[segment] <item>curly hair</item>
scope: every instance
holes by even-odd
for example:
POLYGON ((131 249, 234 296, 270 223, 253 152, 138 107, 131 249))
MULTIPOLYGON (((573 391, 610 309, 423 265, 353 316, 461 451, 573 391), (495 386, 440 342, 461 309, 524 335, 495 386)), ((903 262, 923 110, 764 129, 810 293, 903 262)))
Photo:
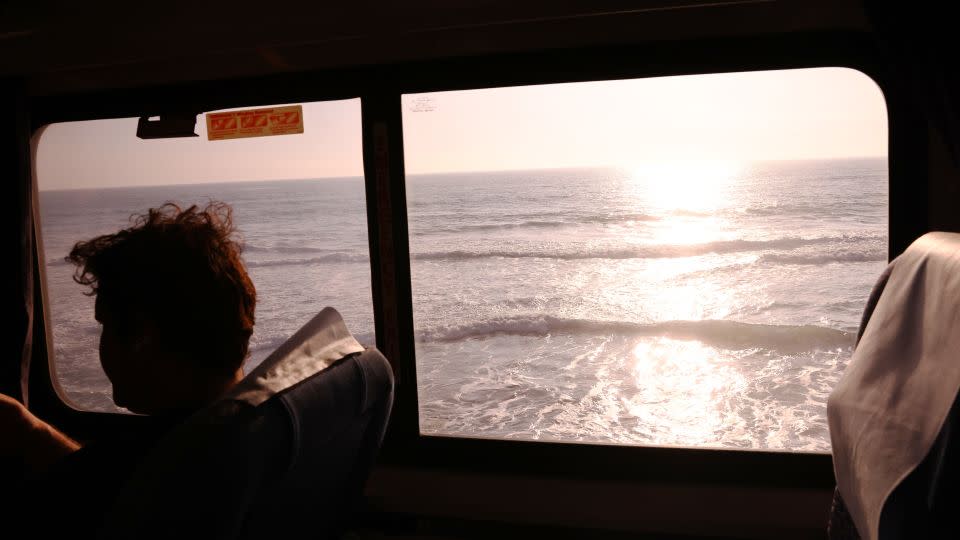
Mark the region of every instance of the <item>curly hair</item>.
POLYGON ((129 321, 147 321, 160 331, 164 349, 191 358, 200 369, 207 368, 218 374, 229 374, 241 366, 248 353, 248 345, 255 321, 256 292, 242 261, 240 244, 231 238, 235 232, 230 205, 211 201, 203 210, 194 205, 184 209, 172 203, 149 209, 146 214, 132 217, 133 227, 77 243, 65 259, 78 266, 73 277, 76 282, 90 287, 89 296, 97 296, 98 305, 127 333, 136 332, 129 321))

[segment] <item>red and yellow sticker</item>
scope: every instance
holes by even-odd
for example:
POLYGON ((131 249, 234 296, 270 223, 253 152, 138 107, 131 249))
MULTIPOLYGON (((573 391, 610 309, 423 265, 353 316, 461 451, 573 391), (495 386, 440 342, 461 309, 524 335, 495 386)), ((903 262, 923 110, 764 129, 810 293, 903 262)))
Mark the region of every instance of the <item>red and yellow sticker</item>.
POLYGON ((206 114, 208 140, 217 140, 290 134, 299 134, 304 132, 302 105, 288 106, 251 109, 212 113, 206 114))

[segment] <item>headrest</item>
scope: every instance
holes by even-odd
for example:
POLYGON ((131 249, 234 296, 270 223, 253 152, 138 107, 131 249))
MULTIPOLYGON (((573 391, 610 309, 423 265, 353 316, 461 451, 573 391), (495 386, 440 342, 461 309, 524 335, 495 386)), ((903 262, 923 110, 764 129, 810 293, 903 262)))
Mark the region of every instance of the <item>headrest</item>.
POLYGON ((862 538, 866 540, 879 538, 881 513, 890 494, 925 458, 941 430, 960 388, 960 233, 929 233, 918 239, 900 256, 891 263, 875 290, 861 326, 862 335, 846 370, 828 400, 828 415, 837 487, 862 538))
POLYGON ((326 307, 271 354, 228 393, 223 399, 241 401, 257 407, 271 396, 325 369, 341 358, 364 350, 363 346, 351 335, 340 315, 334 308, 326 307))

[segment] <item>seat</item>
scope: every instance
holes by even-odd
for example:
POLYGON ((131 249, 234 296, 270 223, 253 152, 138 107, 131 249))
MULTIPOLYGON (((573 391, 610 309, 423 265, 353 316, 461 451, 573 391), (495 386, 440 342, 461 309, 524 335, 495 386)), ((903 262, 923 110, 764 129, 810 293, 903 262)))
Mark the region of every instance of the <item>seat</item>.
POLYGON ((862 320, 858 344, 846 370, 828 400, 828 414, 837 487, 829 530, 832 539, 959 538, 960 534, 952 503, 956 494, 960 453, 960 280, 960 233, 926 233, 889 265, 875 287, 862 320))
POLYGON ((100 538, 161 538, 190 537, 223 539, 250 538, 331 538, 339 534, 362 496, 362 489, 385 432, 393 400, 393 375, 388 361, 374 348, 364 349, 349 336, 337 313, 328 308, 244 379, 230 395, 198 413, 168 434, 137 469, 107 516, 100 538))

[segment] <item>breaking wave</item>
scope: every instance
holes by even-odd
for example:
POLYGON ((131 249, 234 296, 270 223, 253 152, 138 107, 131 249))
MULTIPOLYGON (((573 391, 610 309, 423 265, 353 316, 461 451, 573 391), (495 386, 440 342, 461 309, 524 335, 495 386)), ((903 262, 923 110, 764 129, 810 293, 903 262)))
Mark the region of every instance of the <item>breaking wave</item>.
POLYGON ((645 214, 603 214, 605 215, 571 216, 566 219, 536 219, 510 222, 488 223, 474 223, 424 228, 416 231, 416 235, 424 235, 440 233, 463 233, 532 228, 555 228, 587 224, 616 224, 643 221, 641 222, 657 221, 662 219, 656 216, 645 214))
POLYGON ((566 334, 655 336, 686 340, 696 340, 706 344, 730 350, 757 349, 775 350, 782 353, 791 354, 814 350, 831 350, 853 346, 854 335, 849 332, 812 325, 779 325, 757 324, 719 320, 685 321, 671 321, 656 323, 643 323, 561 318, 549 316, 518 316, 516 317, 497 318, 471 324, 440 327, 418 332, 418 340, 424 342, 450 342, 474 339, 484 339, 499 335, 544 337, 551 334, 566 334))
POLYGON ((320 248, 305 246, 276 246, 268 247, 251 244, 247 244, 243 246, 243 251, 249 253, 275 253, 286 254, 309 253, 324 253, 329 252, 329 249, 320 248))
POLYGON ((809 265, 821 265, 840 262, 866 262, 887 261, 887 255, 881 251, 870 251, 866 252, 842 252, 810 254, 765 254, 759 258, 759 262, 778 264, 809 265))
POLYGON ((878 240, 874 237, 841 236, 812 238, 788 237, 771 240, 746 240, 742 239, 683 245, 657 245, 587 250, 554 251, 550 250, 497 250, 475 251, 462 250, 414 253, 411 257, 417 260, 465 260, 487 258, 540 258, 570 260, 591 259, 626 259, 687 257, 715 253, 730 253, 754 251, 787 250, 806 246, 836 243, 849 243, 878 240))
POLYGON ((296 266, 320 264, 331 263, 353 263, 368 262, 369 258, 365 255, 346 253, 332 253, 318 257, 295 259, 288 259, 257 261, 246 261, 247 268, 290 266, 296 266))

